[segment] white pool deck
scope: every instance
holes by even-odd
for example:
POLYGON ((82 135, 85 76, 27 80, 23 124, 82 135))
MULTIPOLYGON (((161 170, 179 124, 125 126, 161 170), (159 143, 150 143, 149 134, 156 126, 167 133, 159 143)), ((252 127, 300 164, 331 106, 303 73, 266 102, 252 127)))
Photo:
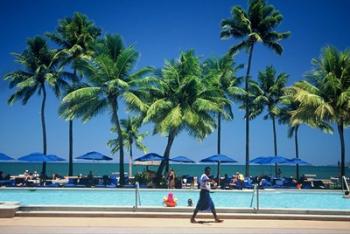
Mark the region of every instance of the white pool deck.
POLYGON ((146 234, 150 233, 154 234, 163 233, 169 234, 174 233, 199 233, 209 233, 214 234, 221 233, 264 234, 273 234, 277 233, 296 234, 302 233, 317 234, 341 234, 350 233, 350 222, 323 221, 279 220, 252 220, 230 219, 225 219, 223 223, 214 223, 212 219, 197 219, 204 222, 194 224, 190 223, 189 219, 177 218, 178 219, 146 218, 122 218, 100 217, 91 218, 41 217, 17 217, 10 219, 0 219, 0 233, 3 234, 61 234, 90 234, 139 233, 146 234))

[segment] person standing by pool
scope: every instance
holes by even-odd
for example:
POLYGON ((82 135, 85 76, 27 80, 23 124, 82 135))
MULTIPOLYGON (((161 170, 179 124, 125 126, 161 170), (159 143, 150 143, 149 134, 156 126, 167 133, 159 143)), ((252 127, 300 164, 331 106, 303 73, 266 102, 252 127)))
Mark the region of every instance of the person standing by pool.
POLYGON ((209 210, 212 212, 216 222, 223 222, 223 220, 219 219, 217 216, 214 204, 210 196, 210 185, 211 179, 209 178, 210 174, 210 167, 206 167, 203 174, 202 175, 199 180, 200 188, 200 197, 195 209, 191 218, 191 222, 194 223, 196 222, 195 218, 198 212, 198 211, 209 210))
POLYGON ((175 172, 173 169, 171 169, 168 174, 167 178, 168 182, 168 188, 170 189, 174 189, 175 187, 175 181, 176 177, 175 172))

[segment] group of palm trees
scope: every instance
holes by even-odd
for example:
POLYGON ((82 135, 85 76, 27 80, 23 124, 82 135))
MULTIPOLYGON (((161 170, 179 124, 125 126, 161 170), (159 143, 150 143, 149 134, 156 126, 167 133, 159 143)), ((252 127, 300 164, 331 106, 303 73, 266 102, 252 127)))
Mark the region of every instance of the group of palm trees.
POLYGON ((249 177, 249 138, 250 132, 249 123, 266 109, 267 113, 263 118, 272 120, 274 143, 274 154, 278 155, 276 127, 276 121, 290 125, 290 136, 295 134, 296 156, 300 156, 297 141, 299 125, 304 124, 331 132, 331 123, 336 123, 340 137, 341 149, 341 176, 345 174, 345 153, 344 128, 350 124, 350 51, 339 51, 332 47, 323 48, 320 59, 313 59, 313 70, 307 74, 307 80, 300 81, 286 88, 288 74, 278 73, 273 66, 268 66, 264 71, 260 71, 256 80, 251 77, 251 71, 254 49, 257 43, 261 43, 281 55, 283 51, 280 41, 289 37, 289 32, 280 33, 275 30, 284 17, 277 10, 263 0, 251 0, 247 10, 235 5, 232 10, 232 18, 222 20, 221 39, 236 38, 242 40, 230 48, 227 54, 220 58, 212 58, 202 62, 193 50, 181 52, 179 59, 166 61, 162 69, 147 67, 136 70, 134 65, 138 59, 138 52, 131 46, 125 46, 118 34, 101 36, 101 30, 84 15, 77 13, 60 21, 56 31, 45 34, 47 38, 57 44, 57 48, 49 48, 46 38, 38 36, 28 40, 26 49, 21 54, 14 54, 17 62, 21 64, 23 69, 6 74, 4 78, 9 81, 10 88, 15 88, 15 92, 9 99, 10 104, 20 99, 24 105, 37 92, 42 96, 41 115, 43 138, 43 154, 47 153, 45 118, 45 105, 48 87, 52 88, 57 97, 62 101, 58 113, 69 122, 69 164, 68 175, 73 175, 73 120, 79 118, 85 122, 104 111, 109 110, 112 126, 112 131, 116 133, 116 138, 109 141, 113 153, 119 151, 120 183, 124 185, 124 148, 127 147, 131 157, 133 144, 145 151, 146 147, 141 143, 146 134, 138 132, 143 124, 150 122, 154 124, 153 134, 159 134, 168 138, 162 161, 157 172, 158 179, 169 169, 169 157, 173 143, 180 132, 185 131, 196 138, 203 139, 217 129, 218 133, 217 153, 221 153, 221 119, 231 120, 233 116, 231 105, 236 102, 245 111, 246 127, 246 167, 245 174, 249 177), (248 59, 245 78, 237 76, 238 71, 244 67, 235 63, 233 57, 243 49, 248 51, 248 59), (120 112, 128 111, 132 116, 125 120, 120 119, 120 112), (240 87, 243 78, 244 86, 240 87))

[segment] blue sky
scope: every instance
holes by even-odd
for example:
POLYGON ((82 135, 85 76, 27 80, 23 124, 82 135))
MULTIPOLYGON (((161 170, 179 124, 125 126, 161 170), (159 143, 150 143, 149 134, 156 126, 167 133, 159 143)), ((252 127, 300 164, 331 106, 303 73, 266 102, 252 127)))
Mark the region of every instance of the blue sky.
MULTIPOLYGON (((159 1, 149 0, 129 1, 125 0, 107 1, 81 1, 60 0, 48 1, 1 0, 0 7, 1 42, 0 47, 0 75, 17 68, 10 53, 22 51, 25 47, 25 41, 30 37, 55 30, 58 20, 79 11, 85 14, 107 33, 117 33, 122 35, 126 44, 133 44, 141 54, 137 67, 149 65, 157 67, 163 66, 165 60, 177 57, 182 50, 194 49, 199 56, 203 59, 224 54, 230 46, 238 41, 232 40, 222 41, 219 37, 221 19, 229 17, 232 6, 239 5, 246 7, 246 1, 222 1, 200 0, 159 1)), ((305 72, 311 69, 310 59, 319 56, 321 47, 331 44, 342 50, 349 47, 350 29, 349 25, 350 19, 350 1, 342 0, 335 1, 327 0, 290 0, 278 1, 268 1, 276 6, 285 17, 278 30, 292 32, 291 37, 282 43, 285 49, 283 55, 279 56, 260 45, 256 47, 252 65, 252 74, 255 79, 258 71, 271 64, 275 66, 279 72, 285 72, 290 75, 289 84, 302 79, 305 72)), ((13 91, 9 90, 7 82, 0 79, 0 151, 14 157, 18 157, 28 153, 42 150, 41 128, 39 111, 41 99, 35 94, 25 107, 19 102, 11 106, 7 106, 7 99, 13 91)), ((333 135, 327 135, 318 130, 303 126, 300 130, 300 152, 302 158, 316 165, 336 164, 339 159, 339 138, 336 131, 333 135)), ((94 149, 110 156, 110 150, 105 143, 113 136, 110 132, 111 122, 107 112, 85 124, 75 120, 74 138, 74 147, 75 157, 94 149)), ((48 137, 48 152, 65 157, 68 153, 68 124, 56 114, 59 102, 50 91, 49 94, 46 114, 48 137)), ((235 119, 230 122, 224 122, 222 130, 222 153, 232 156, 243 165, 245 154, 244 147, 245 139, 243 112, 235 107, 235 119)), ((175 139, 171 155, 185 155, 197 160, 216 152, 216 131, 202 142, 192 138, 183 133, 175 139)), ((251 123, 251 157, 273 154, 272 123, 259 117, 251 123)), ((287 138, 287 127, 277 126, 279 155, 290 157, 294 156, 294 141, 287 138)), ((152 152, 163 153, 166 142, 166 138, 157 135, 146 137, 145 143, 152 152)), ((350 161, 350 132, 348 128, 345 133, 347 151, 345 160, 350 161)), ((246 63, 248 55, 243 51, 236 58, 236 63, 246 63)), ((151 132, 151 125, 146 125, 143 129, 151 132)), ((142 152, 136 151, 136 156, 140 156, 142 152)), ((122 118, 129 113, 122 112, 122 118)), ((241 76, 246 71, 242 69, 241 76)))

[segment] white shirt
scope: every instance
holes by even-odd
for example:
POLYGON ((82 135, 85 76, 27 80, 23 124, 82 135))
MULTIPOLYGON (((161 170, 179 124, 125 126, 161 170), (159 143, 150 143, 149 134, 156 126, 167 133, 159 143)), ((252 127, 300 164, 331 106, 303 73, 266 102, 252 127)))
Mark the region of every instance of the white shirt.
POLYGON ((201 189, 208 190, 209 192, 210 188, 209 177, 205 174, 202 174, 199 180, 200 188, 201 189))

